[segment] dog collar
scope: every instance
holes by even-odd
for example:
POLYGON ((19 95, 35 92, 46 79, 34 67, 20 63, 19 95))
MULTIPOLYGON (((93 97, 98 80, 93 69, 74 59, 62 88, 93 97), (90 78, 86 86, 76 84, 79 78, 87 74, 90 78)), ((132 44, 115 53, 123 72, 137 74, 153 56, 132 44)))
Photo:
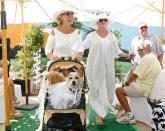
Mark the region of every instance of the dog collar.
MULTIPOLYGON (((73 93, 75 93, 77 92, 71 88, 68 89, 73 93)), ((78 92, 81 90, 79 89, 76 91, 78 92)))

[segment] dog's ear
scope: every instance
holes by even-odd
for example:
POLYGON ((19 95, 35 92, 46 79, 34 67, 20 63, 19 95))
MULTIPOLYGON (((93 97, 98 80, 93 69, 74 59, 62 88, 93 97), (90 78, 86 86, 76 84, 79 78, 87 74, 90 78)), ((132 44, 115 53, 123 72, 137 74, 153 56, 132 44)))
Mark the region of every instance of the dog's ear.
POLYGON ((54 84, 55 83, 54 80, 55 79, 57 78, 54 78, 54 71, 52 71, 48 73, 48 80, 49 84, 54 84))
POLYGON ((82 66, 81 68, 77 70, 77 72, 81 78, 82 77, 84 76, 84 68, 82 66))
POLYGON ((63 73, 65 77, 68 77, 70 72, 69 71, 68 69, 63 69, 63 73))
POLYGON ((63 74, 56 72, 57 76, 57 83, 62 82, 65 80, 65 76, 64 78, 63 74))
POLYGON ((49 79, 48 77, 49 84, 55 84, 61 82, 65 81, 64 80, 64 77, 62 75, 55 71, 51 71, 49 74, 49 79))
POLYGON ((63 73, 64 72, 58 72, 58 73, 60 76, 61 77, 64 79, 65 79, 65 77, 63 73))

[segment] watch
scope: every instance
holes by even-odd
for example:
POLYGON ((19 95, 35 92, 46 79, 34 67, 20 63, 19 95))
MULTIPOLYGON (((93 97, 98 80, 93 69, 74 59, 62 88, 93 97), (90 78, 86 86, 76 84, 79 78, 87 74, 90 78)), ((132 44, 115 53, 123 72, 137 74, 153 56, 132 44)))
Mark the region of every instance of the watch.
POLYGON ((131 85, 126 81, 124 84, 127 86, 131 85))

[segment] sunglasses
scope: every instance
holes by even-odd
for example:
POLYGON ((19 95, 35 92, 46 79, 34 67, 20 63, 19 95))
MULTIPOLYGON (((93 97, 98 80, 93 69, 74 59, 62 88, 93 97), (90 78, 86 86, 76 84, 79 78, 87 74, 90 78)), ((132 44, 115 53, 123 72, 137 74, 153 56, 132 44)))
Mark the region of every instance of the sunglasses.
POLYGON ((147 48, 142 48, 144 49, 138 49, 138 52, 141 52, 147 48))
POLYGON ((61 15, 72 16, 74 15, 74 12, 64 12, 66 13, 62 13, 61 15))
POLYGON ((97 21, 101 23, 102 22, 108 22, 108 19, 100 19, 97 21))
POLYGON ((147 26, 141 26, 140 29, 142 30, 143 29, 147 29, 149 27, 147 26))

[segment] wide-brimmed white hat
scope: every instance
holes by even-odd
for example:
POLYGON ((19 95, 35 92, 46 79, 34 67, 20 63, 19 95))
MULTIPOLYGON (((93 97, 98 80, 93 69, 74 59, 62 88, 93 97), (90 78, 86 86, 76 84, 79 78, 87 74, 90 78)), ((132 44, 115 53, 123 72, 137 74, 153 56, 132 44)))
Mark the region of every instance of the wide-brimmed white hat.
POLYGON ((58 8, 56 8, 56 10, 53 16, 54 21, 57 22, 57 17, 63 13, 70 11, 74 12, 75 15, 76 13, 77 12, 75 8, 67 4, 59 3, 58 4, 58 8))
POLYGON ((55 12, 53 16, 53 20, 57 22, 57 17, 62 14, 66 12, 70 11, 74 12, 75 15, 76 11, 74 10, 67 9, 69 10, 65 9, 67 10, 60 10, 55 12))
POLYGON ((138 23, 137 28, 138 29, 140 29, 140 27, 145 26, 147 26, 147 23, 142 21, 138 23))
POLYGON ((91 28, 95 29, 96 31, 98 28, 98 27, 97 23, 99 19, 108 19, 108 23, 107 28, 111 23, 111 18, 109 17, 105 14, 100 14, 98 15, 94 15, 94 17, 92 21, 91 22, 91 28))

